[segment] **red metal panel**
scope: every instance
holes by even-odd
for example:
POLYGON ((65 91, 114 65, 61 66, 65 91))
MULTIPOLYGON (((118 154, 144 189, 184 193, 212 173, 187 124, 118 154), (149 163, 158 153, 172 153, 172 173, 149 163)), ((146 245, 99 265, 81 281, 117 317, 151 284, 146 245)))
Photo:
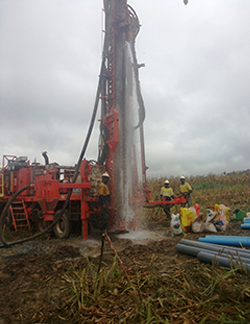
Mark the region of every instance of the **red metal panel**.
MULTIPOLYGON (((17 190, 21 188, 22 188, 30 183, 30 175, 31 169, 29 168, 23 168, 18 171, 17 180, 17 190)), ((30 194, 30 190, 24 190, 21 195, 24 196, 26 196, 30 194)))
POLYGON ((47 171, 45 174, 37 176, 36 179, 35 186, 36 196, 39 198, 51 198, 58 197, 59 199, 59 184, 58 180, 53 180, 52 178, 52 174, 47 171))

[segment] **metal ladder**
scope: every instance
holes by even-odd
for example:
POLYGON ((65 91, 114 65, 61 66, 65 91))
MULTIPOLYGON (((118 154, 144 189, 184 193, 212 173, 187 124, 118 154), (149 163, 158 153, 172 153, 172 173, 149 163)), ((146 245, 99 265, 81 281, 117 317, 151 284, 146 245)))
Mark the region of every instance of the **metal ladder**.
POLYGON ((28 217, 28 215, 24 201, 23 200, 21 201, 14 201, 9 208, 11 213, 12 221, 13 226, 16 231, 18 229, 16 228, 24 227, 28 227, 29 230, 30 228, 30 223, 28 217))

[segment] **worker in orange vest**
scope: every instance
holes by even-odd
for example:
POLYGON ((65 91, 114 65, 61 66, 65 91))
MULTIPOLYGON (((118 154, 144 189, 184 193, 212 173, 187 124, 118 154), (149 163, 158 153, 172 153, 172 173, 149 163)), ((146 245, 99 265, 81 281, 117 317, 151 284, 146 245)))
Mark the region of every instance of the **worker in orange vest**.
POLYGON ((106 231, 108 228, 108 207, 110 203, 110 193, 107 185, 110 177, 108 173, 106 171, 102 176, 102 182, 100 183, 98 192, 99 198, 99 203, 101 208, 101 212, 100 229, 104 231, 106 231))

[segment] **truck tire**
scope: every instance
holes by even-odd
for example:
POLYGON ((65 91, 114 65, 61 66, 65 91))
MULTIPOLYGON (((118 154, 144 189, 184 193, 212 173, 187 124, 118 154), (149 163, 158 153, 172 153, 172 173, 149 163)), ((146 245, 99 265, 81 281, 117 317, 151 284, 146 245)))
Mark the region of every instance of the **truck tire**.
POLYGON ((49 226, 50 222, 48 221, 44 221, 44 219, 43 214, 41 210, 37 210, 35 217, 35 227, 37 232, 42 232, 45 228, 49 226))
MULTIPOLYGON (((70 231, 69 220, 67 216, 68 213, 66 211, 61 217, 61 218, 53 228, 54 233, 55 237, 61 239, 65 239, 69 237, 69 236, 70 231)), ((57 216, 57 214, 61 211, 57 211, 54 217, 55 219, 57 216)))

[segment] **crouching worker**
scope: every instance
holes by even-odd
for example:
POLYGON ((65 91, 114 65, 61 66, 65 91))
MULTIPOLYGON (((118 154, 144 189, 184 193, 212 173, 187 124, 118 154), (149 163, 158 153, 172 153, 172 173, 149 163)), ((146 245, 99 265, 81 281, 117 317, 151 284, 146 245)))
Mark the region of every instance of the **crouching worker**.
MULTIPOLYGON (((172 188, 169 187, 169 182, 167 179, 164 183, 164 187, 161 188, 160 197, 161 200, 164 201, 171 201, 174 197, 172 188)), ((172 206, 171 204, 166 204, 162 206, 165 213, 166 213, 167 217, 167 218, 171 219, 171 214, 170 210, 172 206)))
POLYGON ((108 207, 110 203, 110 193, 107 185, 110 177, 108 173, 106 171, 102 176, 102 182, 100 183, 98 192, 99 198, 99 202, 101 209, 101 215, 100 226, 100 230, 105 231, 108 229, 108 216, 109 212, 108 211, 108 207))

